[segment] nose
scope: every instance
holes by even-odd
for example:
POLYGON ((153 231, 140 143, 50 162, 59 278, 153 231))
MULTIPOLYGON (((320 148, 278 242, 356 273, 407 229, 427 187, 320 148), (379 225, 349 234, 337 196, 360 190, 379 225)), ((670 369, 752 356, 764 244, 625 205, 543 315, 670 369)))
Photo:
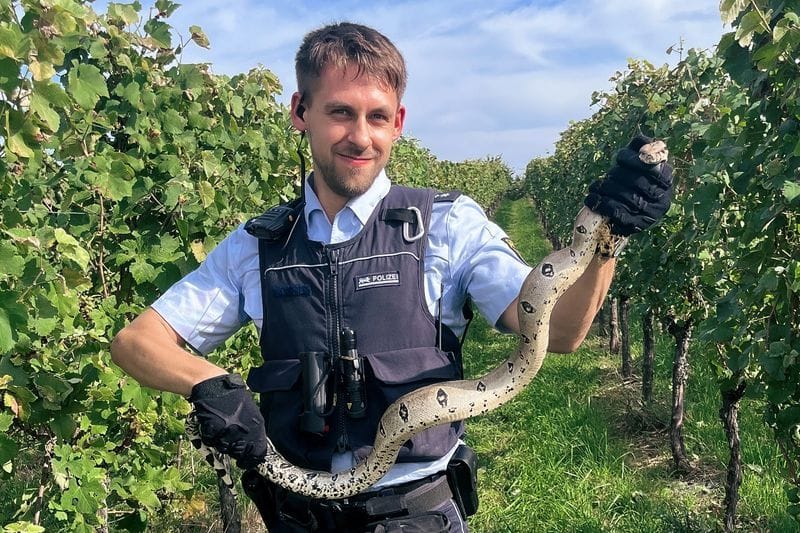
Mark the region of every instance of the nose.
POLYGON ((348 141, 360 150, 362 151, 369 147, 371 143, 370 127, 366 117, 360 117, 352 122, 348 137, 348 141))

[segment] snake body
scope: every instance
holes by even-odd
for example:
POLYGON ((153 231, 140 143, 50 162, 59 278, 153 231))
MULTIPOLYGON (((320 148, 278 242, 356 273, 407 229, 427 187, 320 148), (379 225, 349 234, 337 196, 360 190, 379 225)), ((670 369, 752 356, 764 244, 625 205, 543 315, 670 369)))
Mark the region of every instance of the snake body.
MULTIPOLYGON (((607 247, 611 234, 606 219, 584 207, 576 217, 571 245, 551 253, 536 266, 525 280, 520 291, 518 310, 521 335, 519 344, 511 356, 493 370, 478 379, 442 382, 419 388, 399 398, 387 408, 379 423, 372 452, 351 469, 337 473, 305 469, 289 463, 269 441, 266 457, 257 469, 267 479, 295 493, 322 499, 338 499, 350 497, 367 489, 381 478, 395 462, 401 446, 414 435, 430 427, 482 415, 506 403, 522 391, 532 380, 540 369, 548 348, 550 315, 558 299, 586 270, 598 247, 607 247)), ((196 424, 190 414, 187 432, 191 440, 220 475, 228 475, 219 452, 202 444, 196 424)), ((657 141, 641 148, 640 160, 653 165, 667 159, 667 151, 663 142, 657 141)))

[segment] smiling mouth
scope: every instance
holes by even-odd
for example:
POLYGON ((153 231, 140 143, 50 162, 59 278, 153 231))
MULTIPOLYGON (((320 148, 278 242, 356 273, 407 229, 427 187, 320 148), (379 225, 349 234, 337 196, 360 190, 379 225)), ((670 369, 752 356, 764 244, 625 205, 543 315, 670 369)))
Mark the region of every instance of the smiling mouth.
POLYGON ((350 162, 357 164, 365 164, 372 161, 373 157, 368 157, 351 155, 347 154, 339 153, 338 155, 342 158, 350 162))

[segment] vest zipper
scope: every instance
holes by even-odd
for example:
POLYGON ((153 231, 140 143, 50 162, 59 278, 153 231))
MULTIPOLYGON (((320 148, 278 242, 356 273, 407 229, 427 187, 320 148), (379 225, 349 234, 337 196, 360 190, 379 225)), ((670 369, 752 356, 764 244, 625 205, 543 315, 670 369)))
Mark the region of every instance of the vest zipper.
MULTIPOLYGON (((328 249, 327 252, 330 276, 330 283, 329 288, 328 301, 332 314, 332 325, 329 334, 332 341, 331 347, 333 364, 338 368, 341 351, 340 335, 341 327, 341 317, 338 286, 339 266, 339 249, 328 249)), ((337 438, 336 447, 336 452, 341 453, 345 451, 349 448, 349 440, 347 436, 346 423, 346 414, 341 405, 336 405, 335 408, 337 412, 339 434, 337 438)), ((335 386, 340 387, 338 378, 335 386)), ((341 399, 344 395, 338 394, 341 399)))

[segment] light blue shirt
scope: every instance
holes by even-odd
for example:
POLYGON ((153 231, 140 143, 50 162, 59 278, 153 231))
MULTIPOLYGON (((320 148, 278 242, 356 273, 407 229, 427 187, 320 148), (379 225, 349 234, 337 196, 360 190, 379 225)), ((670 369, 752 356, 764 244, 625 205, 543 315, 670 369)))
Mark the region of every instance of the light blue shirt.
MULTIPOLYGON (((518 295, 523 281, 531 270, 504 240, 508 237, 497 225, 490 221, 477 203, 463 194, 452 202, 434 202, 427 237, 428 241, 424 258, 426 303, 432 315, 437 317, 441 306, 442 322, 460 337, 467 323, 462 311, 466 296, 470 295, 478 310, 490 323, 496 324, 501 315, 518 295)), ((190 346, 206 356, 252 319, 260 333, 263 320, 257 241, 240 226, 221 242, 196 269, 166 291, 152 306, 190 346)), ((351 239, 359 233, 376 207, 389 191, 391 184, 383 170, 366 193, 349 200, 344 208, 330 222, 309 182, 305 185, 306 205, 304 211, 310 240, 331 244, 351 239)), ((385 486, 422 478, 445 468, 449 455, 431 463, 397 463, 376 486, 385 486)), ((351 456, 335 457, 334 472, 351 467, 351 456)))

